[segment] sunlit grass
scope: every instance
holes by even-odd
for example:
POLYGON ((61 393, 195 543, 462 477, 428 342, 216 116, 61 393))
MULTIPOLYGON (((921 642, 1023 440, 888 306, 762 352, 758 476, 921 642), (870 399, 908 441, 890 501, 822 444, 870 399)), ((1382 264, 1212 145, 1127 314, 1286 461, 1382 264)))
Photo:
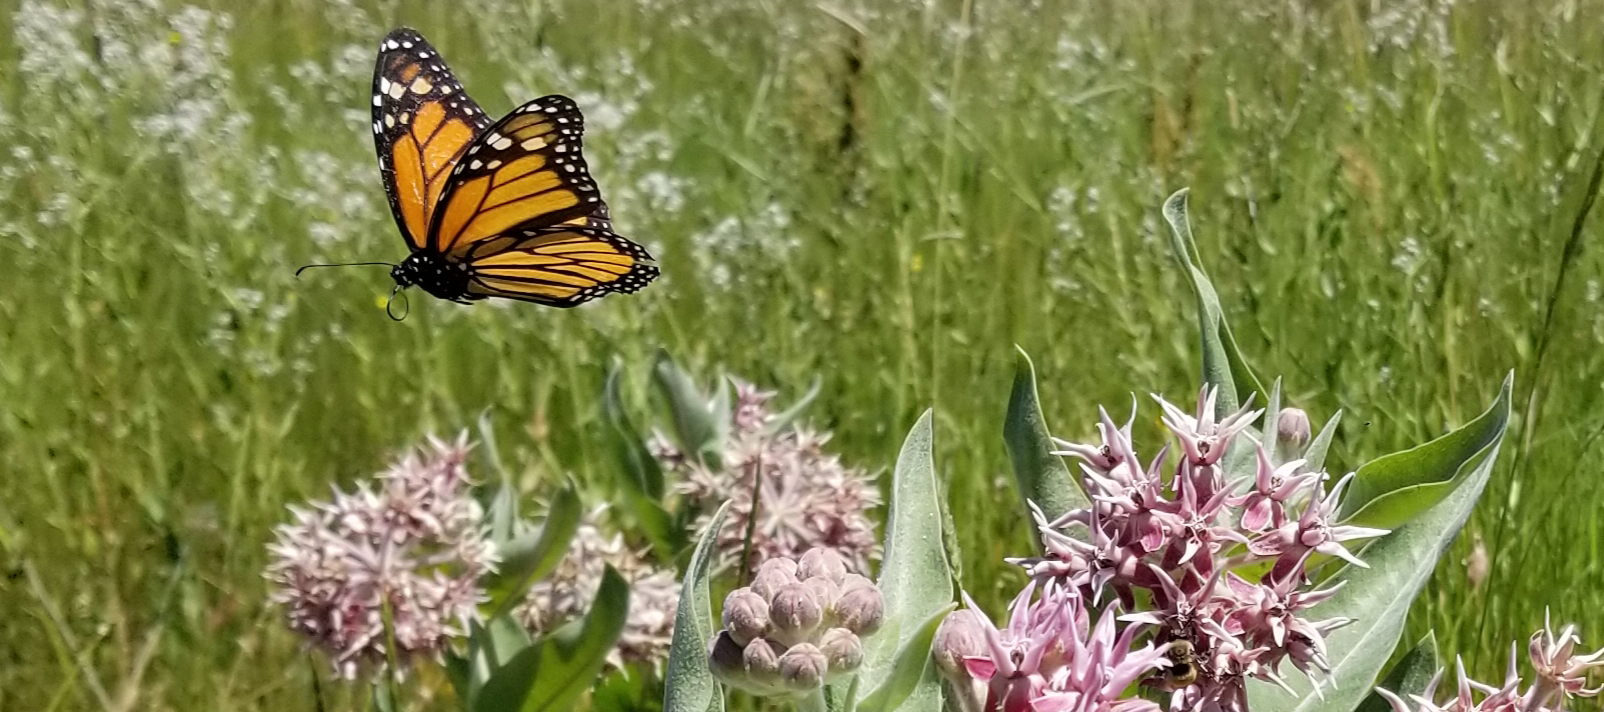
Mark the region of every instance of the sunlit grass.
MULTIPOLYGON (((537 490, 569 472, 604 500, 615 472, 598 403, 606 367, 620 359, 642 417, 648 357, 660 346, 709 376, 722 366, 795 397, 819 374, 824 392, 812 410, 850 463, 884 469, 919 411, 935 406, 938 456, 959 525, 965 587, 994 604, 1021 579, 1000 560, 1030 547, 999 433, 1016 342, 1036 358, 1048 420, 1060 436, 1087 437, 1096 403, 1123 410, 1132 392, 1185 398, 1197 381, 1193 308, 1164 244, 1157 206, 1187 184, 1203 256, 1252 363, 1320 422, 1345 409, 1332 469, 1434 437, 1483 410, 1507 369, 1516 369, 1517 415, 1492 485, 1467 529, 1485 539, 1493 567, 1479 587, 1466 577, 1471 535, 1461 537, 1413 611, 1410 636, 1435 625, 1441 645, 1496 678, 1507 643, 1538 626, 1545 606, 1593 639, 1604 625, 1600 452, 1604 450, 1604 289, 1598 218, 1585 216, 1600 151, 1600 3, 1310 3, 1281 8, 1081 3, 806 4, 733 0, 519 3, 210 3, 211 9, 105 0, 10 3, 0 36, 0 265, 0 555, 0 709, 311 709, 316 670, 264 603, 263 548, 285 505, 372 470, 426 432, 455 433, 492 408, 506 456, 537 490), (383 204, 366 124, 373 44, 402 22, 429 35, 492 114, 549 91, 575 95, 591 120, 586 150, 621 231, 651 246, 666 275, 643 293, 568 312, 521 305, 458 307, 413 294, 410 319, 392 324, 380 304, 390 281, 378 268, 291 273, 309 260, 398 260, 405 251, 383 204)), ((362 696, 322 680, 327 704, 343 710, 362 696)))

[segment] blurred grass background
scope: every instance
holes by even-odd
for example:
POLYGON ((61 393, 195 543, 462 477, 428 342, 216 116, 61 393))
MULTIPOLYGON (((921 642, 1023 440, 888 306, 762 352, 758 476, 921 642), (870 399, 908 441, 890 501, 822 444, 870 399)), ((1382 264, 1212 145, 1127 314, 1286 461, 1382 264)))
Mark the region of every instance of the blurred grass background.
MULTIPOLYGON (((999 434, 1016 342, 1036 359, 1049 421, 1061 437, 1087 438, 1099 402, 1122 411, 1132 392, 1187 399, 1197 380, 1194 308, 1166 247, 1157 208, 1172 190, 1191 185, 1194 228, 1239 340, 1262 377, 1285 376, 1288 399, 1321 421, 1344 409, 1333 469, 1432 438, 1482 411, 1507 369, 1516 369, 1517 412, 1493 485, 1411 615, 1411 636, 1435 626, 1442 647, 1497 680, 1506 646, 1541 624, 1544 607, 1604 643, 1600 433, 1604 433, 1604 267, 1598 218, 1586 218, 1598 183, 1604 56, 1599 2, 1120 2, 786 2, 740 0, 176 3, 162 0, 11 0, 0 19, 0 564, 0 709, 311 709, 316 669, 264 603, 263 548, 286 505, 373 471, 426 432, 455 433, 492 407, 506 452, 537 489, 556 472, 573 472, 601 495, 615 472, 598 410, 605 368, 621 358, 642 415, 649 355, 660 346, 708 377, 720 367, 797 396, 818 373, 824 393, 810 411, 851 463, 884 469, 920 410, 936 407, 938 462, 949 484, 968 590, 996 605, 1021 581, 1000 559, 1030 549, 999 434), (488 304, 465 308, 413 294, 411 318, 392 324, 381 307, 391 282, 380 269, 291 273, 306 261, 400 259, 405 253, 382 200, 367 124, 374 46, 396 24, 422 29, 491 114, 546 92, 574 95, 588 115, 587 153, 622 232, 649 244, 666 275, 645 292, 570 311, 488 304), (1485 541, 1491 575, 1469 576, 1474 542, 1485 541)), ((335 710, 359 705, 361 693, 322 682, 335 710)))

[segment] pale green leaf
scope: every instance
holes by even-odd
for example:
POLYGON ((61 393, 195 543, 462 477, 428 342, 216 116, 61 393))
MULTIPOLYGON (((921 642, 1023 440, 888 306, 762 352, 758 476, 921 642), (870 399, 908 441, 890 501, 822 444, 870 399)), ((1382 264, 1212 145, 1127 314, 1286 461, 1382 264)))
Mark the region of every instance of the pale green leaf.
POLYGON ((1080 482, 1060 456, 1051 453, 1056 449, 1051 439, 1040 405, 1034 367, 1028 355, 1016 345, 1015 373, 1003 429, 1003 434, 1018 488, 1024 499, 1037 505, 1050 521, 1069 511, 1086 507, 1088 500, 1080 482))
MULTIPOLYGON (((1323 683, 1321 696, 1314 694, 1310 680, 1295 672, 1287 673, 1287 682, 1297 693, 1292 695, 1272 684, 1255 680, 1249 682, 1249 707, 1256 712, 1351 712, 1369 692, 1380 669, 1389 658, 1403 630, 1409 607, 1433 571, 1437 560, 1460 530, 1486 485, 1502 439, 1502 431, 1466 464, 1465 475, 1457 479, 1448 495, 1404 525, 1376 540, 1359 554, 1369 568, 1348 566, 1333 579, 1344 587, 1313 611, 1319 619, 1346 617, 1356 621, 1327 635, 1327 646, 1335 684, 1323 683)), ((1497 402, 1506 410, 1510 379, 1506 380, 1497 402)))
POLYGON ((721 688, 709 670, 707 656, 715 630, 708 577, 717 539, 730 506, 727 501, 715 513, 697 545, 683 579, 681 596, 678 604, 665 681, 664 712, 722 712, 724 706, 721 688))

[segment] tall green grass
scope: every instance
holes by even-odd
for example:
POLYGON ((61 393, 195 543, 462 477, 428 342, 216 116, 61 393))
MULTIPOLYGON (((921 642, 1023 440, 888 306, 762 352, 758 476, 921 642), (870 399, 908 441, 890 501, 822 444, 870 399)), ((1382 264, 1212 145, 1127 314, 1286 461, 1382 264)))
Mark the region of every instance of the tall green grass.
MULTIPOLYGON (((1049 421, 1061 437, 1087 438, 1099 402, 1122 411, 1134 391, 1185 399, 1197 384, 1195 317, 1165 244, 1157 209, 1168 192, 1189 184, 1199 243, 1242 345, 1261 374, 1286 376, 1287 398, 1320 421, 1346 410, 1331 466, 1341 468, 1438 435, 1482 410, 1507 368, 1517 370, 1518 420, 1483 504, 1413 612, 1411 626, 1493 675, 1509 642, 1540 625, 1545 607, 1604 641, 1600 455, 1604 450, 1604 265, 1595 215, 1604 64, 1599 2, 1301 3, 1046 2, 790 3, 741 0, 199 3, 129 0, 7 2, 0 26, 0 456, 0 709, 310 709, 322 673, 264 606, 263 547, 286 505, 373 470, 426 432, 455 433, 492 408, 503 448, 535 492, 571 472, 603 499, 615 474, 598 405, 605 368, 620 359, 642 416, 649 355, 660 346, 709 376, 721 368, 798 395, 816 373, 825 387, 812 413, 851 462, 885 468, 920 410, 936 407, 938 457, 959 526, 965 587, 995 605, 1022 579, 1000 561, 1032 546, 1010 486, 1000 431, 1015 342, 1035 356, 1049 421), (566 312, 524 305, 459 307, 416 294, 404 324, 385 318, 382 270, 292 272, 306 261, 400 259, 404 251, 382 201, 366 122, 373 46, 388 28, 405 22, 424 31, 492 114, 545 92, 575 95, 591 120, 586 150, 622 232, 650 245, 665 275, 645 292, 566 312), (1473 536, 1486 542, 1492 574, 1478 585, 1466 576, 1473 536)), ((333 710, 358 706, 362 694, 321 681, 333 710)))

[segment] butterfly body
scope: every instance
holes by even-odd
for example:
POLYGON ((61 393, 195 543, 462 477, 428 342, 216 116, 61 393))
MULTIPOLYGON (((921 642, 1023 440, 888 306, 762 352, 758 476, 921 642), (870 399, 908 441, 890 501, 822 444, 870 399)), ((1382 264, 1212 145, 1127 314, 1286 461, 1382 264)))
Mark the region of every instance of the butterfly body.
POLYGON ((443 300, 466 303, 470 278, 465 264, 448 261, 443 255, 427 251, 417 251, 408 256, 404 261, 393 268, 391 274, 398 287, 402 289, 417 286, 433 296, 443 300))
POLYGON ((612 292, 636 292, 660 274, 645 248, 613 232, 606 206, 582 156, 583 117, 572 99, 555 94, 528 102, 494 122, 469 98, 433 47, 416 32, 405 28, 390 33, 381 44, 373 85, 373 129, 382 176, 395 220, 412 253, 391 271, 399 289, 417 286, 436 298, 464 303, 491 297, 514 299, 558 307, 571 307, 612 292))

